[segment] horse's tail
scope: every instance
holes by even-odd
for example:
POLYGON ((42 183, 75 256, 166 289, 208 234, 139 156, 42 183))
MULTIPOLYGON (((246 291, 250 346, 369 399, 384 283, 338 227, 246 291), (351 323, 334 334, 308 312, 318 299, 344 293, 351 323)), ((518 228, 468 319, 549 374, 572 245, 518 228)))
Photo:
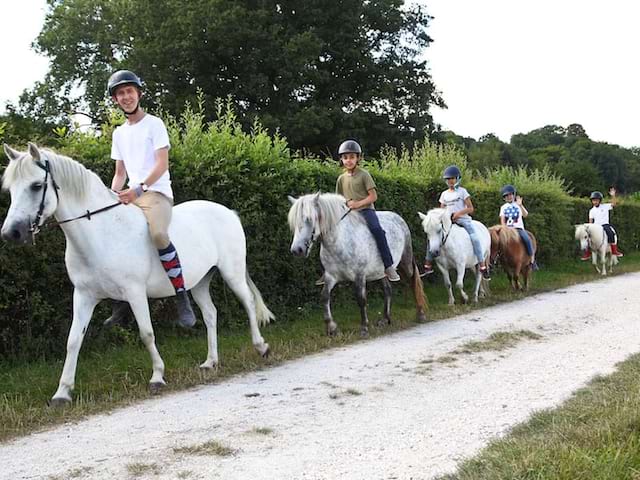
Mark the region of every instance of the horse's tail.
POLYGON ((424 288, 417 264, 414 259, 413 264, 413 278, 412 285, 415 297, 416 305, 418 309, 422 309, 422 311, 426 311, 428 308, 428 303, 426 295, 424 293, 424 288))
POLYGON ((249 287, 254 298, 255 307, 256 313, 256 318, 258 322, 259 326, 267 325, 270 321, 275 319, 275 315, 268 309, 259 290, 249 275, 248 270, 246 273, 246 280, 249 287))

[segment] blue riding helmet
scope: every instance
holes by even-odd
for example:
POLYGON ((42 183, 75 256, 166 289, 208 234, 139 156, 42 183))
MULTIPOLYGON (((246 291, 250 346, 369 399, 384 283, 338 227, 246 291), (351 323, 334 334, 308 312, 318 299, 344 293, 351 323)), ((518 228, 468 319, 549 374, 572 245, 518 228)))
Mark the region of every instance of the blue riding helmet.
POLYGON ((590 196, 590 199, 597 199, 601 200, 603 199, 603 195, 601 192, 597 191, 593 191, 590 196))
POLYGON ((513 194, 515 197, 516 191, 516 190, 514 186, 512 185, 506 185, 502 187, 501 191, 501 195, 504 199, 505 196, 509 194, 513 194))
POLYGON ((460 169, 456 166, 455 165, 451 165, 446 168, 443 173, 443 179, 454 178, 456 179, 456 183, 454 184, 454 188, 457 188, 459 186, 461 179, 461 173, 460 169))

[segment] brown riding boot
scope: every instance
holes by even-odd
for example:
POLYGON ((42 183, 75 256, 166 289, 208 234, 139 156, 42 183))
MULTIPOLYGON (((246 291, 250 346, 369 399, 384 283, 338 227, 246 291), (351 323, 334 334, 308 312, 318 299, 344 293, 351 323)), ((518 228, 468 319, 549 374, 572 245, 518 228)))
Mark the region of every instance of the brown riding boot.
POLYGON ((129 303, 124 301, 112 300, 112 315, 107 319, 103 322, 103 326, 108 327, 115 325, 126 325, 131 320, 132 312, 129 303))

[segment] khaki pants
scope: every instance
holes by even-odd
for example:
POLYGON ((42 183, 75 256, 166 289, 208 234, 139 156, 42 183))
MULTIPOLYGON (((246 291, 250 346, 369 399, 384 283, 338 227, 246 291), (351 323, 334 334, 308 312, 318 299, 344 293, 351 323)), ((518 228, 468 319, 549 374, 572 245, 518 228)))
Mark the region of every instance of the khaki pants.
POLYGON ((147 220, 152 241, 158 250, 164 249, 169 245, 170 241, 168 234, 168 228, 171 220, 173 204, 173 200, 166 196, 158 192, 152 191, 147 191, 137 198, 134 203, 141 208, 147 220))

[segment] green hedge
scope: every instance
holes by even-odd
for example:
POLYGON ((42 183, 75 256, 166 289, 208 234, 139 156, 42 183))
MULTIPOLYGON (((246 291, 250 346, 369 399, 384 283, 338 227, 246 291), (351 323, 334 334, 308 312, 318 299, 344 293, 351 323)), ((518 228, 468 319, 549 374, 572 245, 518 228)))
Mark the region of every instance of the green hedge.
MULTIPOLYGON (((295 158, 283 139, 269 137, 257 124, 249 135, 241 131, 231 112, 222 110, 219 121, 205 126, 199 113, 187 112, 181 120, 170 119, 172 173, 177 201, 208 198, 238 211, 247 235, 249 270, 269 306, 280 320, 295 320, 298 307, 318 301, 318 289, 313 284, 320 272, 316 247, 310 259, 294 258, 289 251, 291 236, 287 225, 288 195, 297 195, 319 191, 333 191, 340 170, 336 162, 295 158)), ((25 359, 62 356, 71 316, 71 286, 64 267, 64 238, 60 231, 52 229, 41 234, 35 247, 3 244, 0 250, 0 272, 3 287, 0 291, 0 359, 25 359)), ((417 173, 410 165, 402 168, 400 163, 390 168, 394 155, 387 155, 384 162, 372 162, 367 164, 378 185, 379 193, 378 209, 394 210, 406 219, 412 231, 416 257, 422 261, 425 245, 417 213, 435 207, 439 193, 445 188, 437 168, 425 169, 426 162, 417 173)), ((558 193, 558 189, 533 182, 520 190, 530 214, 526 221, 527 228, 536 234, 540 247, 539 261, 543 265, 574 254, 573 225, 586 217, 589 202, 558 193)), ((108 185, 114 170, 109 156, 111 127, 106 125, 102 136, 75 133, 61 140, 60 150, 97 172, 108 185)), ((471 193, 476 207, 475 218, 489 226, 498 222, 498 212, 502 201, 499 195, 499 183, 505 180, 476 175, 464 182, 471 193)), ((612 219, 620 231, 622 249, 637 248, 640 217, 640 207, 630 201, 615 209, 612 219)), ((244 326, 246 319, 232 293, 216 278, 212 290, 220 316, 220 325, 244 326)), ((98 326, 108 314, 108 305, 103 305, 96 313, 88 334, 91 348, 102 348, 109 343, 127 340, 131 335, 118 329, 102 332, 98 326)), ((172 302, 156 302, 152 314, 155 322, 163 328, 171 328, 172 302)), ((0 197, 0 213, 4 218, 10 197, 5 194, 0 197)), ((454 154, 447 150, 446 157, 426 161, 451 162, 454 154)))

